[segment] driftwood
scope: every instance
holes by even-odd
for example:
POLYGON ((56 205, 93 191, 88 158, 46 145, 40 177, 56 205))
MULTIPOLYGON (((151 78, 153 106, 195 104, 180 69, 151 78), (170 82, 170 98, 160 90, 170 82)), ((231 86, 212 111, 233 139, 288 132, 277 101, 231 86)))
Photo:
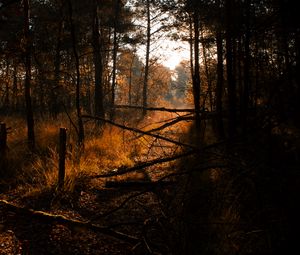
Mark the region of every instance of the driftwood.
POLYGON ((75 229, 84 229, 89 230, 109 236, 120 240, 134 245, 138 244, 141 240, 139 238, 132 236, 113 230, 108 227, 100 226, 93 224, 88 221, 82 221, 71 219, 66 218, 65 216, 59 215, 55 215, 47 213, 42 211, 38 211, 15 205, 5 200, 0 200, 0 204, 1 210, 5 210, 16 214, 20 216, 33 218, 41 221, 47 224, 56 224, 54 223, 61 224, 75 229))

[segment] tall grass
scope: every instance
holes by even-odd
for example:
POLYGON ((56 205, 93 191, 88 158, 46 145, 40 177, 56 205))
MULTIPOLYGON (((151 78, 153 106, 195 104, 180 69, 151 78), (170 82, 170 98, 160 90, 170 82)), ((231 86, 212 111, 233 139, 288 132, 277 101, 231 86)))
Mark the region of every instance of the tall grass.
POLYGON ((11 128, 8 137, 8 150, 5 169, 0 169, 1 176, 0 180, 1 184, 7 184, 6 186, 12 188, 23 186, 28 190, 40 191, 55 188, 57 184, 59 159, 58 155, 59 139, 59 127, 62 126, 68 127, 66 166, 65 184, 64 191, 68 191, 72 192, 78 180, 81 180, 83 176, 86 176, 107 171, 122 166, 130 166, 133 164, 132 155, 132 143, 125 137, 128 135, 118 129, 109 127, 100 128, 92 123, 86 123, 86 138, 84 150, 79 149, 76 142, 76 133, 70 125, 68 120, 59 119, 58 121, 50 120, 40 121, 36 123, 36 149, 35 153, 31 153, 27 148, 26 127, 25 121, 20 118, 6 117, 2 120, 11 128))

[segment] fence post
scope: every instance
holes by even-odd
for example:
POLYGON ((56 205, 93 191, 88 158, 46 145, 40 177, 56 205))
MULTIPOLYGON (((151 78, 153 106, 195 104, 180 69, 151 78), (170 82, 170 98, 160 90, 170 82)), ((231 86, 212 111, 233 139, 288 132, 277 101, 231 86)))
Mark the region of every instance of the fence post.
POLYGON ((58 188, 61 190, 64 184, 65 174, 65 167, 66 149, 66 128, 60 128, 59 141, 59 163, 58 182, 58 188))
POLYGON ((7 133, 6 124, 1 122, 0 125, 0 151, 1 155, 4 153, 4 155, 7 147, 7 133))
POLYGON ((7 133, 6 124, 1 122, 0 125, 0 172, 4 173, 7 167, 6 157, 7 149, 7 133))

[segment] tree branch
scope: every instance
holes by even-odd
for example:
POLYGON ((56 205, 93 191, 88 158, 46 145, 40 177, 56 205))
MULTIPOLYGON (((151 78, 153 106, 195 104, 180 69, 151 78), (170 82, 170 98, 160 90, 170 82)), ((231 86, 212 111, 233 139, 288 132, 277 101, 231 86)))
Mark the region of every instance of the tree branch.
POLYGON ((162 140, 172 143, 179 146, 182 146, 193 149, 196 149, 196 147, 192 145, 184 143, 167 138, 156 134, 154 134, 144 131, 134 128, 125 126, 103 118, 95 116, 87 115, 82 115, 82 118, 89 118, 99 120, 109 124, 120 128, 123 129, 138 133, 156 138, 162 140))
POLYGON ((51 214, 41 211, 37 211, 23 207, 18 206, 11 203, 5 200, 0 200, 1 209, 7 210, 16 214, 28 217, 37 219, 49 224, 57 223, 65 225, 70 227, 88 229, 98 233, 104 234, 134 245, 142 241, 138 238, 116 231, 114 231, 108 227, 99 226, 91 223, 77 220, 69 219, 64 216, 60 215, 55 215, 51 214))
POLYGON ((113 107, 117 108, 121 108, 136 109, 144 110, 144 109, 148 111, 156 111, 173 112, 175 113, 180 112, 190 112, 192 113, 196 111, 193 109, 176 109, 172 108, 158 107, 148 107, 146 108, 141 106, 125 105, 116 105, 113 107))
POLYGON ((197 150, 192 150, 187 152, 173 156, 168 157, 164 158, 160 158, 138 164, 135 166, 128 168, 121 168, 116 171, 104 174, 95 175, 90 177, 91 179, 98 178, 105 178, 123 175, 135 171, 144 169, 144 168, 158 164, 160 164, 173 161, 180 158, 189 156, 197 152, 195 151, 197 150))

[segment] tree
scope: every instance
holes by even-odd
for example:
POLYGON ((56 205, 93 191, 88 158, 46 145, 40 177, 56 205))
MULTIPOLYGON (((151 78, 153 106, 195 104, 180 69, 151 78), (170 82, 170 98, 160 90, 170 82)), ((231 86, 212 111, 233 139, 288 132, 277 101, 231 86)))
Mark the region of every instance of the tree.
POLYGON ((28 145, 30 150, 34 150, 35 148, 34 122, 32 105, 31 96, 31 46, 30 27, 29 0, 23 0, 24 18, 24 50, 25 76, 25 97, 26 107, 27 127, 28 145))
POLYGON ((94 113, 95 115, 103 118, 105 113, 104 111, 104 107, 103 78, 103 69, 104 71, 103 62, 103 53, 101 47, 101 40, 102 38, 99 33, 100 28, 99 23, 99 19, 98 12, 99 14, 98 5, 98 1, 96 0, 94 2, 94 10, 92 30, 92 39, 93 55, 94 67, 95 71, 94 104, 94 113))
POLYGON ((77 50, 77 43, 74 24, 73 21, 73 9, 72 5, 71 0, 68 0, 69 21, 70 28, 71 32, 72 44, 73 52, 75 60, 76 74, 76 101, 75 99, 77 117, 78 127, 78 131, 77 129, 78 135, 78 144, 83 147, 84 139, 84 128, 82 119, 81 114, 80 92, 80 69, 79 56, 77 50))

